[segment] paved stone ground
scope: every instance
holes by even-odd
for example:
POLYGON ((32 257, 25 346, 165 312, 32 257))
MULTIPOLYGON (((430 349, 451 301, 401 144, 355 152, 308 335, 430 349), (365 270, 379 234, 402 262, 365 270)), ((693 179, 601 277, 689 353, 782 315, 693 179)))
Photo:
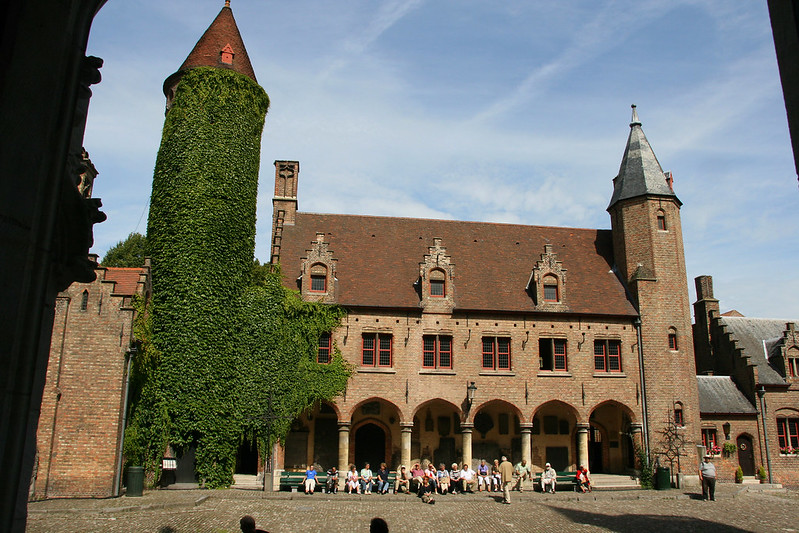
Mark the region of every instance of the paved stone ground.
POLYGON ((239 533, 238 520, 244 514, 253 514, 259 527, 274 533, 318 531, 368 531, 371 517, 382 516, 394 532, 428 532, 448 529, 486 533, 529 531, 604 531, 641 533, 678 531, 683 532, 788 532, 799 531, 799 490, 751 492, 739 485, 723 484, 717 488, 717 502, 704 502, 695 494, 678 490, 601 492, 584 495, 563 492, 553 495, 514 492, 512 505, 502 505, 499 495, 485 493, 439 496, 435 505, 426 505, 411 495, 313 495, 282 493, 265 495, 257 491, 223 490, 152 491, 139 498, 122 498, 102 500, 51 500, 29 504, 28 532, 82 532, 239 533))

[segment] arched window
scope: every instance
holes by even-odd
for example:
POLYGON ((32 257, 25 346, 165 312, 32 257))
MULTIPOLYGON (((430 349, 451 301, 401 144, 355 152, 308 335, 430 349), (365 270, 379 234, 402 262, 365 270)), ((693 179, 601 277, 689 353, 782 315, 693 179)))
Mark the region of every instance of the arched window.
POLYGON ((681 402, 675 402, 674 407, 674 422, 676 426, 680 427, 684 427, 684 419, 683 406, 681 402))
POLYGON ((659 209, 656 216, 657 218, 657 229, 661 231, 667 231, 667 225, 666 221, 665 210, 659 209))
POLYGON ((790 378, 795 379, 799 378, 799 351, 795 348, 790 348, 786 354, 786 377, 790 378))
POLYGON ((544 301, 551 302, 558 302, 559 300, 558 280, 556 276, 552 275, 546 275, 543 279, 542 286, 543 284, 543 293, 544 301))
POLYGON ((89 295, 88 290, 84 290, 82 294, 82 297, 80 306, 80 310, 82 311, 86 311, 88 307, 88 303, 89 295))
POLYGON ((674 351, 678 351, 678 343, 677 332, 675 328, 671 327, 668 332, 668 346, 669 350, 674 351))
POLYGON ((441 270, 435 269, 430 271, 429 277, 430 289, 430 297, 440 297, 442 298, 446 296, 446 292, 445 273, 441 270))
POLYGON ((310 292, 327 292, 327 267, 322 264, 318 263, 311 266, 310 277, 310 292))

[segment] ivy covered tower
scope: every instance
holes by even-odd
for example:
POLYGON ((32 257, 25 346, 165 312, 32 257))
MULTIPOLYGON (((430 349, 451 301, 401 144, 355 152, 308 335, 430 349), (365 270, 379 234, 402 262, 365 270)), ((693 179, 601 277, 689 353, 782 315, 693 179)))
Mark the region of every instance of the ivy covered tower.
POLYGON ((640 358, 643 368, 642 401, 650 449, 657 450, 661 432, 670 417, 684 427, 685 452, 691 454, 690 459, 682 462, 683 472, 695 465, 693 443, 700 438, 699 411, 689 298, 680 215, 681 203, 674 191, 671 173, 664 173, 643 131, 635 106, 632 106, 631 129, 618 175, 613 179, 614 191, 608 210, 611 220, 616 268, 619 275, 626 283, 640 316, 640 358))
POLYGON ((196 446, 198 478, 221 481, 218 472, 230 472, 228 447, 239 436, 222 433, 236 425, 223 422, 235 416, 234 399, 226 396, 226 384, 235 379, 234 346, 240 297, 247 284, 254 253, 257 190, 261 135, 269 103, 268 96, 258 84, 228 1, 178 70, 163 83, 168 107, 155 169, 148 225, 148 244, 152 258, 153 304, 153 343, 159 356, 157 373, 167 422, 165 439, 179 448, 196 446))

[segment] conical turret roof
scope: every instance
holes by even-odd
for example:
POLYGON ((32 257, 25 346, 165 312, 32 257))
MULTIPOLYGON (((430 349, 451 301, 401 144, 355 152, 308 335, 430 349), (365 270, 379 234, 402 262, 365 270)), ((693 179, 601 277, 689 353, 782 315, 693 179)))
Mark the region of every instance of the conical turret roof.
POLYGON ((182 75, 188 70, 198 67, 212 67, 233 70, 249 77, 257 82, 255 74, 228 0, 225 5, 211 24, 201 37, 179 69, 164 81, 164 93, 169 97, 169 90, 176 85, 182 75))
POLYGON ((642 129, 635 104, 632 109, 631 129, 618 175, 614 180, 614 191, 608 209, 621 200, 647 195, 664 196, 675 198, 680 205, 667 176, 662 169, 642 129))

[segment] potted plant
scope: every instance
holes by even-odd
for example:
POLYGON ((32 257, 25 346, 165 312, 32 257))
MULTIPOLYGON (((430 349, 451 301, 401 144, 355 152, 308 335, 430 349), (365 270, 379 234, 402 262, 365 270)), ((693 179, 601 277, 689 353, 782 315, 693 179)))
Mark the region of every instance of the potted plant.
POLYGON ((738 466, 735 472, 735 483, 739 484, 743 482, 743 476, 744 478, 743 471, 741 467, 742 466, 738 466))
POLYGON ((767 478, 767 474, 765 469, 762 465, 758 468, 757 475, 757 476, 760 481, 760 483, 766 483, 767 478))

